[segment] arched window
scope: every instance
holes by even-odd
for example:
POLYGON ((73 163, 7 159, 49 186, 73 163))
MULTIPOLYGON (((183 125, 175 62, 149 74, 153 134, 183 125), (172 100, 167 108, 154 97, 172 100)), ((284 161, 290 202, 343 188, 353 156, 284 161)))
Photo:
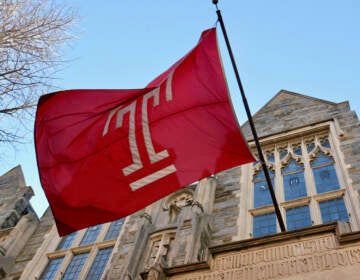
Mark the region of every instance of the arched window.
MULTIPOLYGON (((266 179, 263 170, 260 170, 254 177, 254 208, 260 207, 272 204, 272 201, 270 193, 266 179)), ((274 181, 274 179, 275 175, 273 171, 269 170, 269 173, 273 187, 275 188, 274 181)))
POLYGON ((285 201, 287 201, 299 198, 306 197, 307 195, 304 174, 304 169, 303 165, 298 163, 293 159, 289 161, 289 163, 283 168, 282 172, 283 180, 284 187, 285 201))
POLYGON ((336 190, 340 188, 339 184, 334 165, 334 160, 330 157, 326 156, 323 152, 319 152, 311 163, 311 166, 313 171, 315 182, 317 193, 322 193, 331 191, 336 190))

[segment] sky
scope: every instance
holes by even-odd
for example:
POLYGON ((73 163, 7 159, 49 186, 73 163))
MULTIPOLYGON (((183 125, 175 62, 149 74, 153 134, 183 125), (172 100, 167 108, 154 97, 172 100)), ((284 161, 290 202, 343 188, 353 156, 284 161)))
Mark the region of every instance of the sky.
MULTIPOLYGON (((218 6, 222 14, 242 82, 252 114, 254 114, 282 89, 299 93, 337 103, 349 100, 351 109, 360 114, 360 16, 360 1, 310 0, 297 1, 275 0, 242 1, 234 0, 219 0, 218 6)), ((74 7, 78 10, 79 18, 76 29, 78 36, 64 51, 64 58, 70 61, 57 76, 56 85, 61 89, 120 89, 141 88, 165 70, 195 46, 202 31, 215 25, 217 21, 216 9, 211 0, 185 0, 181 1, 167 0, 150 1, 146 0, 110 0, 104 1, 58 0, 74 7)), ((29 144, 19 145, 0 163, 0 175, 20 164, 24 172, 26 183, 34 189, 35 195, 30 202, 40 217, 49 205, 39 182, 33 142, 30 137, 29 144)), ((240 125, 246 121, 246 115, 221 31, 218 24, 218 38, 226 76, 232 99, 240 125)))

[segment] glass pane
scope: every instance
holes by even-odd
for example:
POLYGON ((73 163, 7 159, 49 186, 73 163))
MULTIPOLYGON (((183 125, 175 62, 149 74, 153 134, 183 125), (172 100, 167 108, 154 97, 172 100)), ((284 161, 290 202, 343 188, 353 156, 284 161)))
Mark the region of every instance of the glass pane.
POLYGON ((317 193, 322 193, 330 191, 339 189, 340 188, 338 180, 335 169, 333 165, 329 165, 331 166, 327 166, 319 168, 313 169, 314 179, 315 177, 315 183, 317 191, 317 193))
POLYGON ((261 215, 257 216, 254 216, 253 221, 253 235, 254 237, 258 237, 276 233, 276 218, 275 213, 270 213, 268 214, 261 215))
POLYGON ((308 143, 306 144, 307 150, 309 153, 315 148, 315 144, 312 142, 310 143, 308 143))
MULTIPOLYGON (((254 181, 257 181, 266 180, 265 175, 263 170, 260 170, 254 177, 254 181)), ((268 170, 270 178, 273 178, 275 175, 274 171, 273 171, 269 169, 268 170)))
POLYGON ((273 152, 269 152, 268 154, 267 152, 267 160, 271 162, 274 162, 275 161, 274 154, 273 152))
POLYGON ((51 259, 43 272, 40 277, 39 280, 50 280, 54 279, 55 275, 56 274, 58 269, 64 258, 65 257, 60 257, 62 258, 51 259))
POLYGON ((86 260, 89 254, 90 253, 84 253, 82 254, 74 255, 63 276, 61 279, 64 280, 71 280, 78 279, 78 275, 79 275, 86 260))
POLYGON ((282 169, 282 174, 286 174, 296 172, 302 171, 304 169, 302 164, 297 163, 295 160, 290 160, 286 167, 282 169))
POLYGON ((77 232, 74 232, 68 235, 63 237, 58 246, 57 249, 58 250, 70 248, 75 237, 77 232))
POLYGON ((295 155, 300 155, 298 156, 302 155, 301 145, 299 144, 295 144, 297 145, 293 145, 293 151, 295 155))
POLYGON ((325 223, 333 221, 339 221, 348 222, 349 218, 348 214, 343 198, 339 198, 337 199, 321 202, 319 204, 323 223, 325 223))
MULTIPOLYGON (((262 182, 258 182, 254 183, 254 208, 272 204, 272 201, 270 193, 267 182, 265 181, 260 181, 262 182)), ((271 180, 274 189, 275 189, 274 180, 271 180)))
POLYGON ((93 243, 95 242, 98 235, 100 231, 101 227, 101 225, 96 225, 98 226, 93 226, 88 228, 81 242, 80 241, 80 245, 84 245, 93 243))
POLYGON ((285 148, 281 150, 280 153, 280 158, 281 160, 286 157, 286 156, 288 153, 287 148, 285 148))
POLYGON ((326 138, 327 139, 322 139, 321 141, 321 145, 326 148, 330 148, 330 144, 328 139, 326 138))
POLYGON ((306 188, 304 174, 302 173, 297 173, 295 174, 287 175, 283 177, 284 188, 285 200, 286 201, 304 197, 308 196, 307 195, 306 188))
POLYGON ((104 240, 108 240, 115 239, 117 238, 123 225, 125 218, 121 218, 123 219, 120 219, 111 223, 109 228, 104 239, 104 240))
POLYGON ((108 247, 110 248, 107 248, 99 250, 94 261, 86 278, 86 280, 100 280, 101 278, 101 276, 107 263, 113 248, 112 247, 108 247))
POLYGON ((330 164, 334 163, 334 160, 330 157, 329 157, 322 153, 318 153, 315 159, 311 163, 311 167, 322 166, 320 165, 330 164))
POLYGON ((311 220, 309 208, 306 204, 306 206, 303 206, 290 209, 289 208, 286 212, 287 230, 292 230, 306 227, 311 226, 311 220))

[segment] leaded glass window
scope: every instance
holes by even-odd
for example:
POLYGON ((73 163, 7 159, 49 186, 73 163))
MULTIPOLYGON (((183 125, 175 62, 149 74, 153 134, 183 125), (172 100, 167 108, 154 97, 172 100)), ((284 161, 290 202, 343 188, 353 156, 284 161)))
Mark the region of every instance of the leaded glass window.
POLYGON ((325 223, 333 221, 339 221, 348 222, 349 220, 348 212, 347 211, 343 198, 339 198, 322 202, 319 203, 322 218, 322 222, 325 223))
POLYGON ((84 245, 94 243, 96 240, 101 228, 101 225, 97 225, 95 226, 89 227, 85 233, 83 238, 80 243, 80 245, 84 245))
MULTIPOLYGON (((266 179, 263 170, 262 170, 258 172, 254 178, 254 208, 260 207, 272 204, 272 201, 270 193, 266 179)), ((273 171, 269 170, 269 173, 273 187, 275 188, 274 181, 274 176, 275 176, 273 171)))
POLYGON ((109 228, 104 239, 104 240, 108 240, 115 239, 117 238, 123 225, 125 219, 123 218, 121 219, 120 219, 111 223, 109 228))
POLYGON ((39 279, 40 280, 50 280, 54 279, 55 274, 57 273, 58 269, 62 262, 64 258, 65 257, 61 257, 59 258, 51 259, 47 265, 45 269, 41 275, 39 279))
POLYGON ((258 237, 276 233, 276 218, 275 213, 269 213, 262 215, 254 216, 253 221, 253 235, 254 237, 258 237))
POLYGON ((75 237, 77 232, 74 232, 70 234, 63 237, 59 244, 57 248, 57 250, 60 250, 70 248, 75 237))
POLYGON ((311 166, 313 171, 317 193, 322 193, 330 191, 339 189, 340 188, 334 165, 334 160, 327 156, 322 153, 318 153, 315 159, 311 162, 311 166))
POLYGON ((287 166, 283 168, 282 172, 283 178, 284 189, 285 199, 287 201, 307 196, 305 181, 304 174, 304 170, 302 165, 297 163, 295 160, 290 160, 287 166))
POLYGON ((86 280, 100 280, 105 267, 111 254, 113 248, 111 247, 107 247, 109 248, 100 249, 97 254, 93 263, 87 275, 86 280))
POLYGON ((88 252, 86 253, 85 253, 74 255, 63 276, 61 279, 64 280, 71 280, 78 279, 78 277, 87 258, 89 254, 88 252))
POLYGON ((286 214, 287 228, 288 230, 292 230, 306 227, 311 226, 311 220, 309 207, 308 205, 304 205, 304 206, 297 207, 289 209, 286 210, 286 214))

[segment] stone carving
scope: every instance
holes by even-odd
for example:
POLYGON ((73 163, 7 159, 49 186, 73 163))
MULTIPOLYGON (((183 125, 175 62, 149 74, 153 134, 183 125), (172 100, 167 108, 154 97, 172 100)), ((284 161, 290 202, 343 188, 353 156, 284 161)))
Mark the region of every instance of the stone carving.
POLYGON ((165 259, 168 253, 170 245, 174 238, 172 233, 166 233, 162 235, 161 236, 161 237, 153 241, 151 246, 150 251, 147 262, 146 261, 145 269, 149 270, 160 265, 163 260, 164 259, 165 259))
POLYGON ((169 222, 171 223, 175 223, 182 208, 187 206, 191 206, 193 202, 193 191, 188 189, 184 189, 177 192, 172 195, 171 194, 165 202, 163 208, 165 211, 169 211, 169 222))
POLYGON ((222 279, 231 280, 257 280, 278 279, 284 277, 288 277, 310 272, 318 272, 326 270, 358 264, 360 267, 360 246, 336 249, 336 241, 334 236, 326 236, 321 238, 306 240, 290 244, 262 249, 221 255, 215 258, 211 271, 186 275, 180 275, 169 278, 172 280, 218 280, 222 279))

